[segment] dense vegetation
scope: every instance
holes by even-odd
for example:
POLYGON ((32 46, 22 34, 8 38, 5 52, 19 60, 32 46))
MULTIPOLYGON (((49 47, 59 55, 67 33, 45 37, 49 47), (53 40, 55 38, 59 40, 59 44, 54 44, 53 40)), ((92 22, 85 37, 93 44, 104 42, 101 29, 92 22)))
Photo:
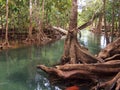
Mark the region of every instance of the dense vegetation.
MULTIPOLYGON (((30 38, 33 38, 35 34, 38 34, 37 36, 41 36, 36 38, 40 41, 43 40, 43 37, 46 37, 46 35, 39 34, 41 33, 41 32, 44 33, 43 29, 47 27, 48 26, 55 26, 63 28, 67 30, 69 21, 71 5, 71 0, 27 0, 0 0, 0 39, 2 42, 0 43, 6 42, 3 44, 8 44, 8 41, 23 40, 24 40, 27 38, 28 41, 33 42, 34 40, 30 38), (38 38, 42 38, 40 40, 38 38)), ((81 25, 88 21, 93 17, 95 13, 99 13, 92 24, 92 27, 89 29, 95 29, 95 32, 98 32, 104 28, 105 28, 105 31, 108 31, 112 33, 106 33, 106 36, 113 35, 111 36, 117 35, 118 37, 120 30, 120 11, 119 13, 120 7, 120 1, 118 0, 86 0, 88 1, 82 0, 78 0, 79 4, 79 10, 77 11, 80 11, 78 15, 78 25, 81 25)))

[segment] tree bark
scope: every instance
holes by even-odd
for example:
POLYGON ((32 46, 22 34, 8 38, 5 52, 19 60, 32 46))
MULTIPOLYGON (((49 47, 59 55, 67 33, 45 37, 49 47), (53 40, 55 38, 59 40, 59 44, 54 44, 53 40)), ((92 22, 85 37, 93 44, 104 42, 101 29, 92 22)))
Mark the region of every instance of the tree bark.
POLYGON ((70 19, 69 27, 69 31, 74 30, 77 28, 77 12, 78 14, 77 10, 78 6, 77 5, 77 0, 72 0, 72 7, 70 19))
POLYGON ((116 3, 113 3, 117 0, 113 0, 115 1, 112 1, 112 28, 111 32, 112 40, 110 41, 113 41, 113 35, 115 27, 114 26, 115 20, 114 16, 115 18, 115 5, 114 4, 116 3))
MULTIPOLYGON (((118 17, 118 23, 119 23, 118 27, 119 33, 119 38, 120 36, 120 6, 119 4, 119 8, 118 17)), ((120 0, 117 1, 120 2, 120 0)))
POLYGON ((64 48, 64 52, 63 56, 61 60, 62 62, 66 62, 67 61, 69 63, 75 63, 76 61, 75 45, 76 42, 77 44, 77 8, 78 8, 77 4, 77 0, 72 0, 72 6, 70 18, 69 28, 67 37, 65 41, 64 48))
POLYGON ((5 44, 9 45, 7 44, 9 44, 8 39, 8 18, 9 8, 8 4, 9 0, 6 0, 6 27, 5 40, 5 44))
POLYGON ((103 0, 104 5, 103 6, 104 18, 104 27, 106 39, 106 44, 110 43, 109 42, 109 39, 107 31, 106 20, 106 0, 103 0))
POLYGON ((120 76, 120 72, 118 72, 118 74, 111 80, 100 84, 96 87, 95 86, 92 90, 96 90, 97 89, 97 90, 101 89, 108 90, 120 90, 120 82, 119 84, 120 76), (116 88, 114 88, 115 86, 116 85, 116 88), (116 84, 116 83, 117 83, 118 84, 116 84), (96 89, 95 89, 95 88, 96 88, 96 89))
POLYGON ((46 73, 54 75, 61 78, 62 79, 85 79, 83 80, 88 79, 90 79, 94 81, 97 81, 99 77, 100 78, 104 78, 108 76, 109 74, 109 76, 113 76, 114 75, 120 71, 120 60, 116 61, 118 60, 114 61, 111 61, 103 63, 89 64, 67 64, 62 66, 58 66, 51 68, 53 67, 47 67, 43 65, 38 65, 37 68, 39 68, 46 72, 46 73))
POLYGON ((60 32, 61 32, 66 35, 68 34, 68 31, 62 28, 54 26, 52 26, 52 28, 59 31, 60 32))
POLYGON ((120 38, 119 38, 113 42, 108 44, 106 47, 107 48, 105 48, 99 52, 98 57, 99 58, 106 59, 120 53, 120 38))
POLYGON ((29 29, 29 36, 28 36, 30 40, 32 37, 32 0, 30 0, 29 3, 29 18, 30 22, 29 29))
POLYGON ((103 15, 102 13, 99 17, 99 19, 98 24, 96 29, 98 30, 96 32, 100 34, 101 33, 102 25, 102 21, 103 15))
POLYGON ((44 24, 43 24, 44 23, 44 4, 45 4, 45 0, 42 0, 42 16, 41 19, 38 20, 39 24, 38 24, 39 30, 38 30, 37 39, 39 44, 43 44, 46 43, 47 41, 49 41, 46 35, 44 34, 43 29, 44 29, 44 24), (46 41, 46 42, 45 41, 46 41))

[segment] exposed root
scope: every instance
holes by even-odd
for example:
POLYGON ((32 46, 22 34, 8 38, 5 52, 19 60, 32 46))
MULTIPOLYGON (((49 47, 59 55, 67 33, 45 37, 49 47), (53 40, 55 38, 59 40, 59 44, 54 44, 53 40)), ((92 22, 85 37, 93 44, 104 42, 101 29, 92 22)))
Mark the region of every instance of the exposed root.
POLYGON ((26 40, 22 42, 26 43, 24 44, 29 44, 30 45, 35 43, 35 40, 32 38, 26 38, 26 40))
POLYGON ((88 63, 92 63, 103 62, 102 59, 97 58, 89 53, 88 50, 80 45, 79 44, 76 37, 76 31, 74 30, 69 33, 65 42, 64 49, 64 53, 62 58, 61 59, 61 63, 63 64, 70 63, 68 64, 82 63, 87 64, 88 63))
MULTIPOLYGON (((101 90, 101 88, 105 89, 106 90, 112 90, 113 88, 117 90, 119 90, 120 88, 120 60, 119 55, 120 57, 119 50, 119 45, 120 45, 118 41, 116 47, 118 48, 114 48, 113 50, 114 43, 116 43, 116 41, 112 43, 107 46, 107 51, 109 51, 105 55, 109 54, 108 53, 113 56, 109 57, 107 56, 105 60, 104 58, 100 59, 90 54, 89 53, 86 49, 80 48, 82 47, 78 44, 76 39, 70 38, 73 36, 67 36, 70 37, 66 39, 65 44, 65 50, 63 55, 62 60, 64 63, 64 65, 60 65, 53 67, 49 67, 51 68, 42 65, 38 65, 37 68, 39 68, 46 72, 47 73, 51 75, 49 76, 54 76, 54 75, 62 80, 81 80, 81 79, 86 81, 87 80, 91 80, 94 84, 98 82, 98 84, 93 88, 91 89, 96 90, 101 90), (105 78, 110 78, 113 77, 113 79, 112 80, 108 79, 108 80, 105 78), (99 80, 101 81, 102 79, 102 82, 99 82, 99 80), (114 54, 112 53, 115 52, 114 54), (110 45, 110 49, 109 47, 110 45), (101 60, 103 59, 103 61, 101 60), (112 59, 114 60, 111 60, 112 59)), ((99 58, 101 58, 103 54, 103 51, 102 53, 98 55, 100 56, 99 58)), ((106 51, 106 48, 105 49, 106 51)))
POLYGON ((62 79, 75 79, 92 80, 94 83, 97 82, 98 78, 102 78, 106 76, 107 78, 108 74, 110 76, 112 76, 119 72, 120 70, 119 65, 120 67, 120 61, 115 63, 116 62, 111 62, 111 61, 109 62, 105 63, 107 62, 100 64, 102 63, 94 64, 72 64, 60 65, 52 68, 51 66, 50 68, 43 65, 38 65, 37 68, 39 68, 46 72, 47 73, 49 73, 51 75, 56 75, 56 76, 61 78, 62 79))
POLYGON ((101 51, 98 55, 99 58, 105 59, 109 57, 116 55, 114 54, 119 54, 120 52, 120 38, 118 38, 118 39, 111 43, 106 46, 107 47, 102 50, 101 51))
POLYGON ((10 46, 9 42, 4 41, 6 42, 0 44, 0 50, 5 49, 6 49, 10 48, 10 46))
POLYGON ((101 90, 101 89, 108 90, 114 90, 112 89, 117 90, 120 90, 120 89, 119 85, 120 87, 119 83, 120 85, 119 79, 120 81, 120 71, 112 80, 105 82, 104 82, 100 84, 96 86, 98 87, 94 87, 92 90, 96 90, 96 89, 97 88, 97 90, 101 90), (117 89, 115 89, 115 88, 116 88, 117 89))
POLYGON ((105 61, 115 60, 119 60, 120 58, 120 54, 116 54, 111 57, 106 58, 105 61))

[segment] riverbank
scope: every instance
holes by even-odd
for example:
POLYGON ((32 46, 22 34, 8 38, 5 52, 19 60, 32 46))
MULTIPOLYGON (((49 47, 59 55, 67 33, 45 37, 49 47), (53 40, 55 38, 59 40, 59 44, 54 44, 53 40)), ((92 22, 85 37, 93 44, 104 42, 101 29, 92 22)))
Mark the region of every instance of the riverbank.
POLYGON ((11 39, 11 35, 9 32, 8 35, 9 37, 8 38, 9 42, 7 42, 6 43, 5 38, 1 37, 0 42, 0 51, 8 49, 12 49, 21 47, 34 45, 43 46, 47 44, 52 43, 62 38, 62 36, 66 35, 60 31, 57 30, 53 28, 45 28, 42 33, 37 33, 37 32, 32 35, 32 37, 28 37, 30 36, 28 34, 24 34, 19 36, 19 33, 18 36, 15 36, 20 38, 15 39, 17 38, 14 37, 14 38, 11 39))
POLYGON ((8 42, 10 43, 9 47, 4 47, 2 46, 2 42, 0 40, 0 51, 10 49, 14 49, 22 47, 25 47, 33 45, 35 45, 39 46, 37 45, 42 46, 52 43, 53 43, 61 39, 62 38, 64 37, 59 37, 61 38, 57 38, 52 40, 52 39, 46 42, 41 43, 41 44, 34 43, 28 44, 30 43, 24 43, 24 41, 20 42, 22 41, 12 41, 8 42))

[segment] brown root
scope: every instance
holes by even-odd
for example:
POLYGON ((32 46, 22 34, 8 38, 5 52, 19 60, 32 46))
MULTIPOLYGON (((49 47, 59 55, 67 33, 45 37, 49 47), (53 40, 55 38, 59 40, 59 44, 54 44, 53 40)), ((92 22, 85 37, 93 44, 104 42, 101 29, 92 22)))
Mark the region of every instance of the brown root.
POLYGON ((10 47, 10 45, 8 41, 4 41, 6 42, 0 44, 0 50, 5 49, 11 48, 10 47))
POLYGON ((112 56, 105 59, 104 61, 117 60, 119 60, 120 58, 120 54, 116 54, 112 56))
POLYGON ((119 54, 120 52, 120 38, 118 38, 118 39, 111 43, 106 46, 107 47, 102 50, 101 51, 98 55, 99 58, 105 59, 112 56, 116 54, 119 54))
POLYGON ((118 62, 119 61, 115 62, 116 61, 112 62, 111 61, 106 63, 91 64, 72 64, 60 65, 52 68, 52 67, 50 68, 43 65, 38 65, 37 68, 41 69, 47 73, 54 75, 63 79, 69 78, 69 79, 73 78, 75 79, 79 78, 84 79, 90 79, 94 81, 98 79, 99 78, 103 78, 105 76, 109 75, 113 75, 119 72, 120 70, 119 65, 120 67, 120 61, 118 62))
POLYGON ((120 71, 112 80, 102 83, 98 85, 96 86, 98 87, 95 87, 91 90, 96 90, 96 88, 99 90, 100 89, 109 90, 113 90, 114 89, 115 90, 119 90, 120 89, 119 85, 120 87, 119 83, 120 85, 120 80, 119 82, 120 78, 120 71), (115 89, 115 88, 116 88, 117 89, 115 89))

